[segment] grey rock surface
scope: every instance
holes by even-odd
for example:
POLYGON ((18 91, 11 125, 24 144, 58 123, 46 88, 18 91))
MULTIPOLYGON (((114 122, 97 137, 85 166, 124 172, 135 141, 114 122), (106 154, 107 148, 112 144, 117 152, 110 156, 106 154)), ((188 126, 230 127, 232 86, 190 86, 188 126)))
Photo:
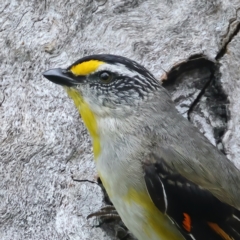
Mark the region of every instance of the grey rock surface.
POLYGON ((221 80, 222 85, 229 99, 229 103, 228 108, 230 117, 229 118, 227 130, 225 134, 223 139, 223 143, 225 148, 225 151, 229 159, 233 161, 240 170, 240 100, 239 102, 240 96, 240 35, 239 31, 232 41, 227 45, 226 53, 220 61, 221 65, 220 70, 222 75, 221 80))
POLYGON ((171 71, 176 63, 180 63, 197 54, 206 57, 213 65, 213 69, 196 66, 190 71, 183 70, 181 81, 173 83, 178 87, 170 87, 173 97, 182 100, 176 103, 180 112, 190 120, 240 168, 239 127, 240 112, 240 85, 239 81, 240 41, 239 31, 240 27, 240 0, 181 0, 177 1, 165 0, 93 0, 47 1, 9 0, 0 2, 0 183, 0 240, 31 239, 85 240, 116 239, 112 228, 94 228, 94 220, 86 220, 87 215, 104 205, 101 188, 96 184, 96 174, 92 157, 91 141, 73 104, 61 87, 54 85, 42 77, 42 72, 52 67, 65 67, 82 56, 97 53, 109 53, 123 55, 133 59, 144 65, 160 80, 161 76, 171 71), (226 98, 218 100, 223 93, 226 98), (211 110, 220 108, 225 112, 211 110), (216 140, 216 133, 222 129, 216 140), (208 109, 210 100, 212 108, 208 109))

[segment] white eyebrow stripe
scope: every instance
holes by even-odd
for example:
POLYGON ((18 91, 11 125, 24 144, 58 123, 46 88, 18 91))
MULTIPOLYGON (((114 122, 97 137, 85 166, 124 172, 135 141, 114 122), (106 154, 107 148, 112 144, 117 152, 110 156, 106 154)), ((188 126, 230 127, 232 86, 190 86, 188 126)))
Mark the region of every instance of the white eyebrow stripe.
POLYGON ((98 69, 94 72, 105 71, 115 72, 118 73, 120 75, 124 75, 130 77, 130 78, 135 76, 138 75, 136 76, 141 76, 141 74, 140 74, 136 71, 132 70, 128 68, 123 64, 118 63, 112 64, 105 63, 105 64, 100 65, 98 69))

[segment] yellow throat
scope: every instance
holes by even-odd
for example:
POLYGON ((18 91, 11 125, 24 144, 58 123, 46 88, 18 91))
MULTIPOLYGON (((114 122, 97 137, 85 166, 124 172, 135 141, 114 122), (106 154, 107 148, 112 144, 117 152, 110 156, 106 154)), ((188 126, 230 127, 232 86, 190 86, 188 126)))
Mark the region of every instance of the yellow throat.
POLYGON ((91 110, 89 106, 84 100, 83 98, 78 91, 73 88, 69 87, 64 87, 70 97, 73 99, 74 103, 78 110, 81 116, 83 121, 89 132, 92 138, 93 144, 93 149, 94 159, 96 160, 99 155, 101 150, 100 145, 100 141, 98 132, 98 128, 96 119, 94 114, 91 110))

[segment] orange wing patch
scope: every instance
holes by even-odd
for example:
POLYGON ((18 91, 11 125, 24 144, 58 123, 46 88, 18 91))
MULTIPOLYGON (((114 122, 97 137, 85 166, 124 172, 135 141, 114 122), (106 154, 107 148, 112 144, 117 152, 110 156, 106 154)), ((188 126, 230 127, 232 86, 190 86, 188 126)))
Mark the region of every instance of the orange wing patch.
POLYGON ((218 224, 210 222, 208 222, 208 224, 210 227, 212 229, 219 235, 221 236, 223 240, 235 240, 229 236, 224 230, 220 228, 218 224))
POLYGON ((190 215, 186 214, 188 213, 183 213, 184 219, 182 223, 183 226, 186 231, 189 232, 191 231, 191 219, 190 215))

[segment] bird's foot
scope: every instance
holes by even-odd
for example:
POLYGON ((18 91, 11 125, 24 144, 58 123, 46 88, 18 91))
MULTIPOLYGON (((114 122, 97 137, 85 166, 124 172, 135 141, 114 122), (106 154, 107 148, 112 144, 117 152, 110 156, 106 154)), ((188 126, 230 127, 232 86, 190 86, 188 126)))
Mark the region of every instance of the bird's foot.
POLYGON ((116 210, 115 207, 111 205, 108 205, 101 208, 101 209, 88 215, 87 218, 88 219, 94 217, 98 218, 99 222, 101 222, 97 225, 98 227, 100 226, 104 223, 106 222, 117 221, 117 223, 114 227, 114 230, 116 238, 122 240, 130 240, 132 239, 128 230, 121 220, 121 219, 116 210))
POLYGON ((99 210, 88 215, 87 218, 88 219, 93 217, 97 217, 104 221, 105 220, 119 220, 121 219, 116 210, 114 206, 110 205, 102 207, 100 210, 99 210))

